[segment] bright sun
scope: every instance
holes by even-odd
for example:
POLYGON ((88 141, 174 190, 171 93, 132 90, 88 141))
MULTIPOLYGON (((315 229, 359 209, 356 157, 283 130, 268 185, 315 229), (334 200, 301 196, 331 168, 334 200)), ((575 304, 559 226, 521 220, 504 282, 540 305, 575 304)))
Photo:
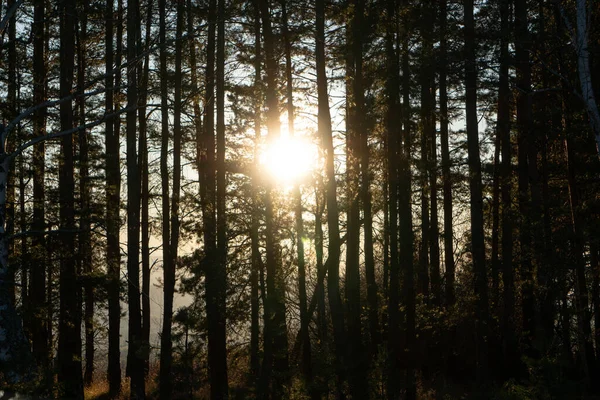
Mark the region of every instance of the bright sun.
POLYGON ((278 139, 270 143, 266 144, 259 157, 259 162, 275 180, 282 182, 289 183, 297 180, 305 176, 316 167, 318 158, 316 146, 306 140, 295 137, 283 136, 278 139))

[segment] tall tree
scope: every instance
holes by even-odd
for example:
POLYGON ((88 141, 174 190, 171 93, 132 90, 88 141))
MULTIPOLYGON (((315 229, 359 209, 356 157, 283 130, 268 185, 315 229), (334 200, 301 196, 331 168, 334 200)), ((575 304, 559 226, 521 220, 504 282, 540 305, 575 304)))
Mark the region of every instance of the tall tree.
POLYGON ((127 7, 127 107, 126 122, 127 174, 127 251, 128 293, 129 316, 128 327, 129 331, 128 336, 129 340, 126 375, 130 377, 130 399, 145 399, 144 362, 142 336, 142 329, 140 295, 140 270, 139 265, 140 235, 140 176, 137 155, 137 142, 138 68, 137 64, 140 29, 139 18, 139 0, 129 0, 127 7))
MULTIPOLYGON (((70 134, 61 138, 61 156, 59 172, 60 210, 60 226, 63 231, 62 236, 60 270, 60 309, 58 355, 58 379, 60 383, 60 393, 61 397, 83 399, 83 387, 81 359, 81 326, 80 289, 75 259, 75 253, 74 170, 74 159, 73 138, 70 134)), ((60 98, 69 97, 73 89, 73 85, 75 50, 75 30, 76 20, 74 11, 76 6, 75 0, 63 0, 59 3, 60 19, 60 98)), ((72 129, 74 125, 73 105, 71 101, 66 101, 60 104, 60 125, 62 132, 72 129)))
POLYGON ((441 152, 441 161, 443 185, 444 232, 443 234, 444 240, 445 284, 446 305, 451 306, 455 303, 455 271, 454 254, 453 231, 453 209, 452 192, 451 165, 449 145, 449 125, 448 102, 448 86, 447 82, 448 72, 448 31, 447 27, 448 13, 447 8, 448 4, 447 0, 440 0, 440 44, 439 75, 440 130, 441 152))
POLYGON ((208 32, 205 93, 204 148, 202 153, 206 155, 203 164, 201 175, 201 193, 204 228, 205 259, 204 260, 206 279, 206 297, 208 328, 208 359, 210 375, 211 393, 211 399, 228 399, 228 390, 226 348, 226 323, 225 273, 224 268, 220 267, 217 240, 216 197, 214 108, 215 102, 215 29, 218 23, 217 6, 217 0, 211 0, 209 4, 208 21, 208 32))
MULTIPOLYGON (((35 233, 32 239, 32 264, 37 266, 31 270, 31 305, 33 316, 30 328, 33 353, 35 357, 40 374, 46 378, 43 382, 43 386, 49 385, 48 374, 50 359, 48 336, 45 322, 47 318, 47 305, 45 296, 46 280, 46 265, 45 214, 45 142, 41 142, 34 147, 33 158, 33 214, 32 229, 35 233)), ((39 104, 46 100, 47 81, 44 22, 46 13, 44 0, 37 0, 34 4, 34 19, 32 25, 32 31, 34 43, 33 65, 34 93, 34 103, 39 104)), ((34 135, 41 137, 46 136, 46 110, 40 109, 34 115, 34 135)))
MULTIPOLYGON (((91 214, 91 198, 88 132, 85 130, 79 133, 79 159, 80 179, 79 183, 80 223, 80 230, 78 243, 79 247, 78 267, 79 273, 83 273, 84 283, 83 287, 85 307, 84 316, 85 342, 85 360, 84 385, 89 386, 93 383, 94 375, 94 355, 95 351, 94 336, 94 313, 95 291, 91 280, 92 271, 91 214)), ((79 27, 77 35, 77 90, 82 93, 85 88, 87 61, 87 22, 88 6, 84 2, 78 10, 77 18, 79 27)), ((78 114, 78 123, 81 127, 86 124, 86 97, 80 97, 77 102, 78 114)))
POLYGON ((410 55, 409 46, 410 18, 407 12, 408 1, 404 0, 401 4, 403 14, 401 31, 399 37, 402 47, 401 61, 402 77, 402 106, 401 110, 402 120, 402 132, 401 145, 397 148, 400 153, 399 162, 399 187, 398 204, 399 210, 398 214, 399 220, 399 256, 402 261, 402 295, 405 309, 404 332, 404 351, 406 370, 406 396, 408 400, 416 399, 416 385, 415 366, 417 357, 414 353, 414 348, 416 344, 416 314, 414 268, 414 236, 413 232, 412 188, 411 156, 412 152, 412 122, 411 118, 412 108, 410 103, 411 85, 410 55))
POLYGON ((477 73, 474 10, 473 0, 464 1, 465 65, 466 115, 466 123, 469 173, 471 232, 471 248, 473 265, 476 318, 476 356, 478 381, 482 382, 487 377, 487 352, 488 304, 487 281, 483 220, 483 209, 481 163, 480 156, 478 128, 477 105, 477 73))
MULTIPOLYGON (((306 288, 306 275, 304 243, 304 228, 302 195, 299 183, 295 183, 293 190, 296 236, 296 240, 298 271, 298 283, 300 311, 300 332, 302 344, 302 369, 306 385, 310 388, 312 384, 311 345, 309 331, 309 319, 307 307, 306 288)), ((288 120, 288 132, 291 138, 295 135, 294 124, 293 76, 292 61, 292 38, 288 23, 288 17, 287 4, 286 0, 281 0, 282 16, 282 31, 284 43, 285 64, 286 98, 286 108, 288 120)))
MULTIPOLYGON (((166 60, 166 49, 161 46, 161 56, 162 132, 161 165, 163 205, 163 232, 163 260, 164 282, 163 330, 161 336, 161 342, 160 395, 162 399, 172 398, 172 344, 173 305, 175 285, 175 277, 179 237, 179 204, 181 180, 181 136, 182 86, 181 82, 182 74, 182 56, 184 21, 184 0, 178 0, 176 10, 177 14, 175 52, 175 86, 173 114, 173 189, 170 213, 169 209, 169 186, 168 159, 168 145, 170 132, 168 123, 169 118, 167 82, 168 78, 166 60), (168 248, 166 255, 164 248, 168 248), (170 224, 168 220, 170 214, 170 224)), ((166 45, 165 9, 161 8, 160 33, 162 44, 166 45)), ((166 5, 161 1, 161 7, 166 5)))
MULTIPOLYGON (((150 203, 149 182, 148 143, 148 119, 146 115, 147 109, 148 88, 150 67, 150 52, 146 50, 140 81, 139 111, 138 115, 139 121, 139 163, 141 175, 141 255, 142 277, 142 339, 144 350, 145 377, 147 378, 149 370, 150 356, 150 340, 151 320, 150 297, 151 266, 150 263, 150 233, 149 210, 150 203)), ((145 47, 149 48, 151 37, 153 0, 148 0, 147 4, 146 15, 145 47)))
MULTIPOLYGON (((285 286, 280 263, 277 253, 275 214, 272 183, 266 182, 265 206, 266 264, 267 303, 266 307, 269 317, 269 326, 265 326, 265 354, 263 362, 263 370, 273 368, 270 374, 264 374, 262 391, 264 395, 272 376, 271 389, 271 397, 280 398, 284 396, 284 387, 288 369, 288 352, 285 297, 285 286)), ((275 38, 272 27, 270 5, 268 0, 257 0, 260 10, 264 43, 264 52, 266 79, 266 93, 268 140, 273 142, 279 138, 280 134, 279 111, 277 85, 278 68, 275 51, 275 38)))
MULTIPOLYGON (((121 391, 120 340, 120 320, 121 316, 120 299, 120 247, 119 243, 120 219, 119 213, 120 205, 120 157, 119 130, 115 128, 115 121, 108 120, 105 127, 106 143, 106 193, 107 255, 108 301, 109 322, 108 343, 108 373, 109 393, 112 398, 116 397, 121 391)), ((105 12, 105 84, 106 88, 105 101, 105 107, 108 114, 112 113, 114 109, 114 86, 117 86, 113 72, 115 65, 113 59, 113 33, 114 1, 107 0, 105 12)), ((121 119, 117 115, 116 120, 121 119)))
POLYGON ((397 52, 395 48, 394 38, 396 29, 396 10, 397 6, 395 1, 389 1, 386 8, 387 14, 385 40, 387 77, 386 84, 386 124, 388 193, 389 217, 390 270, 389 275, 388 317, 387 343, 388 347, 388 364, 386 382, 387 396, 391 399, 398 399, 400 395, 400 359, 402 350, 400 339, 400 280, 398 238, 398 204, 399 182, 399 170, 398 155, 403 160, 404 153, 401 148, 401 130, 397 128, 403 121, 399 121, 398 114, 400 95, 399 69, 397 52))
POLYGON ((504 370, 511 373, 516 373, 519 360, 515 333, 514 329, 515 323, 515 289, 513 259, 513 223, 512 188, 512 150, 510 124, 509 47, 510 0, 503 0, 500 4, 501 35, 497 128, 502 148, 502 159, 499 173, 500 177, 502 210, 501 252, 503 291, 503 310, 501 322, 501 336, 504 359, 504 370))
POLYGON ((336 369, 338 377, 338 395, 341 388, 341 384, 344 380, 343 365, 345 344, 344 321, 340 291, 339 279, 340 245, 341 245, 339 223, 339 215, 337 201, 333 139, 326 70, 325 45, 325 0, 316 0, 315 48, 316 54, 317 87, 318 95, 318 130, 325 156, 326 185, 327 222, 329 243, 328 248, 328 258, 327 283, 328 297, 332 320, 336 361, 336 369))

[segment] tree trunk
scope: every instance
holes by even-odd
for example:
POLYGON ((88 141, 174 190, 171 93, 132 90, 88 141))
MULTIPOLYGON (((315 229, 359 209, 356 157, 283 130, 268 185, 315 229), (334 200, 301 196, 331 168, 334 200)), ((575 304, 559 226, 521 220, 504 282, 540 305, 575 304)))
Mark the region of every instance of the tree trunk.
POLYGON ((334 151, 327 84, 325 50, 325 0, 316 0, 316 11, 315 40, 317 79, 318 103, 318 130, 325 156, 325 165, 327 180, 326 188, 327 218, 329 241, 327 262, 329 266, 327 273, 328 296, 331 314, 333 329, 336 363, 335 367, 338 375, 338 398, 343 397, 341 390, 341 384, 344 379, 343 367, 344 363, 345 336, 344 321, 339 284, 340 242, 339 220, 336 189, 334 158, 334 151))
MULTIPOLYGON (((150 262, 150 250, 149 243, 150 239, 149 206, 150 199, 149 188, 148 138, 147 119, 146 115, 148 92, 150 57, 149 51, 147 52, 144 60, 142 74, 140 78, 139 119, 139 161, 141 176, 141 255, 142 277, 142 341, 144 348, 144 375, 146 380, 149 372, 150 354, 150 327, 151 323, 150 292, 151 269, 150 262)), ((150 45, 153 1, 149 0, 147 6, 145 39, 144 44, 147 51, 150 45)))
MULTIPOLYGON (((61 139, 61 158, 59 170, 60 216, 60 229, 65 231, 61 233, 60 288, 60 309, 58 355, 58 380, 60 384, 60 397, 83 399, 83 388, 81 358, 81 325, 80 288, 76 269, 75 256, 74 170, 74 159, 73 138, 70 134, 61 139)), ((75 47, 75 15, 72 11, 76 6, 74 0, 63 0, 60 4, 60 94, 61 98, 69 96, 73 89, 73 82, 75 47)), ((63 132, 74 127, 73 109, 71 100, 60 104, 60 127, 63 132)))
POLYGON ((488 303, 487 282, 483 220, 483 208, 480 153, 479 146, 477 108, 477 75, 475 25, 473 14, 473 0, 467 0, 464 4, 465 46, 465 78, 466 100, 466 123, 468 155, 470 198, 471 234, 471 239, 474 279, 474 290, 476 301, 476 341, 477 379, 481 384, 487 377, 487 365, 488 303))
MULTIPOLYGON (((92 385, 94 376, 94 355, 95 351, 94 340, 94 311, 95 291, 93 285, 89 283, 93 272, 92 267, 92 255, 90 210, 91 202, 88 144, 88 132, 84 130, 79 133, 80 209, 81 209, 79 241, 79 260, 83 266, 77 273, 83 273, 83 277, 88 281, 83 286, 85 293, 85 310, 84 314, 85 334, 85 362, 84 383, 87 387, 92 385)), ((81 12, 78 16, 79 26, 77 49, 78 68, 77 73, 77 87, 79 92, 84 92, 87 63, 87 4, 84 3, 81 12)), ((85 97, 78 100, 79 125, 85 125, 86 121, 85 97)))
MULTIPOLYGON (((399 227, 399 238, 400 248, 399 255, 402 262, 403 277, 402 295, 405 305, 404 348, 406 371, 405 385, 406 389, 406 400, 416 399, 417 395, 415 369, 417 357, 415 353, 416 337, 416 314, 414 268, 414 246, 412 200, 411 145, 412 141, 411 118, 412 112, 410 103, 411 79, 409 60, 409 43, 410 19, 406 17, 402 20, 403 26, 401 33, 402 47, 402 118, 403 132, 402 139, 403 145, 398 147, 400 153, 399 180, 399 195, 398 200, 399 211, 398 216, 400 220, 399 227)), ((405 9, 409 2, 404 0, 402 5, 405 9)))
POLYGON ((510 127, 511 121, 509 75, 509 27, 510 13, 509 6, 511 0, 503 0, 500 4, 501 32, 500 64, 499 85, 497 127, 502 149, 502 160, 500 168, 501 199, 502 205, 502 245, 501 264, 503 287, 503 310, 501 322, 501 335, 504 364, 504 371, 511 376, 516 373, 519 362, 518 346, 516 341, 515 326, 515 289, 513 259, 513 228, 512 183, 512 151, 510 127))
POLYGON ((455 278, 455 271, 453 237, 453 212, 452 195, 451 164, 449 146, 449 124, 448 105, 447 82, 447 62, 448 58, 447 35, 447 0, 440 0, 440 48, 439 75, 440 119, 441 161, 443 185, 444 231, 445 292, 447 306, 452 306, 455 302, 455 290, 454 286, 455 278))
POLYGON ((206 296, 208 327, 208 358, 211 388, 211 399, 228 399, 227 373, 225 315, 225 272, 220 264, 217 241, 216 196, 215 155, 214 105, 215 83, 215 29, 217 22, 217 0, 210 0, 209 5, 206 76, 205 119, 204 148, 202 153, 206 154, 202 169, 201 195, 204 224, 205 260, 204 260, 206 275, 206 296))
MULTIPOLYGON (((45 296, 46 280, 46 266, 45 213, 45 145, 43 141, 33 147, 33 213, 32 230, 36 232, 32 239, 32 265, 36 266, 31 272, 31 308, 34 316, 30 328, 33 353, 42 378, 42 392, 49 384, 49 372, 50 354, 47 331, 45 321, 47 317, 47 305, 45 296)), ((40 104, 46 100, 46 83, 47 75, 45 63, 46 62, 44 24, 45 16, 45 7, 44 0, 37 0, 34 4, 34 18, 32 26, 32 31, 34 43, 33 68, 34 90, 34 104, 40 104)), ((46 136, 46 110, 39 110, 34 115, 34 136, 46 136)))
MULTIPOLYGON (((310 321, 307 308, 306 283, 306 274, 304 254, 304 228, 302 198, 300 186, 297 182, 293 189, 295 220, 297 253, 298 271, 298 284, 300 308, 300 332, 302 344, 302 370, 308 391, 313 394, 313 398, 317 398, 312 386, 312 376, 311 345, 309 333, 309 325, 310 321)), ((292 69, 292 40, 288 25, 288 18, 286 4, 286 0, 281 0, 282 14, 282 31, 284 43, 286 88, 286 104, 288 120, 288 132, 291 138, 295 135, 294 126, 294 113, 292 69)))
POLYGON ((371 353, 374 358, 377 354, 380 337, 378 298, 378 293, 375 275, 375 266, 373 244, 372 198, 370 188, 371 180, 369 167, 370 163, 370 151, 368 142, 369 134, 365 116, 367 112, 365 104, 364 86, 362 74, 363 66, 363 45, 362 37, 367 26, 364 22, 364 0, 357 0, 355 11, 354 41, 353 46, 356 52, 355 93, 357 114, 356 127, 358 131, 357 137, 360 141, 358 146, 360 157, 361 176, 360 187, 360 198, 362 203, 364 224, 364 244, 365 272, 367 287, 367 298, 371 353))
MULTIPOLYGON (((252 214, 250 238, 251 240, 252 264, 250 274, 251 296, 251 323, 250 364, 250 374, 252 381, 252 388, 258 389, 257 385, 260 371, 259 346, 260 335, 259 318, 259 274, 262 267, 262 257, 260 252, 259 241, 260 208, 258 197, 259 189, 258 179, 253 178, 253 184, 255 192, 252 199, 252 214)), ((254 165, 258 164, 258 147, 261 135, 261 123, 263 98, 261 84, 262 80, 261 73, 261 43, 260 10, 254 2, 254 69, 255 74, 254 81, 254 129, 255 133, 254 154, 254 165)))
POLYGON ((140 296, 140 274, 139 261, 140 239, 140 177, 136 146, 138 93, 137 82, 137 62, 140 30, 139 19, 139 0, 129 0, 127 10, 127 59, 128 63, 127 76, 127 104, 128 110, 126 115, 127 177, 127 269, 128 273, 129 331, 128 338, 129 340, 126 375, 130 377, 130 396, 131 400, 145 398, 144 364, 140 296))
MULTIPOLYGON (((284 279, 278 255, 276 240, 277 236, 271 183, 267 182, 265 201, 266 209, 265 218, 266 228, 266 261, 267 307, 271 326, 265 328, 265 332, 270 331, 271 338, 273 375, 271 397, 275 399, 284 397, 288 371, 288 348, 285 303, 285 290, 284 279)), ((275 50, 275 39, 272 31, 270 6, 268 0, 258 0, 261 14, 265 53, 266 79, 267 124, 269 141, 276 141, 280 135, 279 111, 277 91, 277 81, 278 69, 275 50)), ((265 363, 271 362, 267 358, 267 354, 265 349, 265 363)), ((271 380, 266 378, 263 382, 268 382, 271 380)), ((263 383, 263 388, 268 387, 263 383)))
POLYGON ((360 164, 361 158, 360 147, 364 126, 363 116, 364 110, 364 92, 362 78, 362 41, 360 37, 362 28, 362 19, 364 11, 364 4, 362 0, 352 1, 353 7, 351 20, 347 28, 347 39, 349 44, 346 56, 346 96, 347 100, 346 137, 346 173, 347 211, 346 282, 345 286, 348 332, 346 368, 348 372, 348 381, 352 398, 366 398, 367 392, 366 378, 363 372, 365 361, 362 340, 360 288, 360 202, 359 190, 360 180, 360 164))
MULTIPOLYGON (((117 397, 121 391, 120 340, 120 246, 119 242, 120 222, 119 210, 120 206, 120 156, 119 129, 115 129, 116 122, 121 118, 117 116, 114 121, 108 120, 105 127, 106 135, 106 197, 107 251, 108 307, 109 319, 108 342, 108 368, 107 372, 109 387, 109 393, 111 398, 117 397)), ((105 60, 105 85, 107 89, 105 97, 105 105, 106 113, 111 114, 114 110, 114 94, 113 85, 117 86, 113 72, 115 65, 113 61, 113 21, 114 15, 113 0, 107 0, 105 14, 106 26, 105 45, 106 49, 105 60)), ((117 57, 117 65, 121 63, 117 57)), ((117 40, 121 36, 117 35, 117 40)))
POLYGON ((386 124, 388 192, 389 198, 387 202, 389 206, 389 242, 390 248, 388 306, 388 364, 386 380, 387 397, 394 400, 400 398, 401 384, 400 386, 401 376, 400 360, 402 352, 400 334, 400 311, 399 306, 400 280, 398 244, 398 204, 399 182, 398 157, 403 160, 404 154, 400 148, 401 140, 399 127, 401 122, 398 117, 399 101, 399 73, 398 58, 394 43, 396 11, 396 1, 389 1, 387 5, 388 19, 386 23, 385 45, 387 73, 386 90, 386 124))

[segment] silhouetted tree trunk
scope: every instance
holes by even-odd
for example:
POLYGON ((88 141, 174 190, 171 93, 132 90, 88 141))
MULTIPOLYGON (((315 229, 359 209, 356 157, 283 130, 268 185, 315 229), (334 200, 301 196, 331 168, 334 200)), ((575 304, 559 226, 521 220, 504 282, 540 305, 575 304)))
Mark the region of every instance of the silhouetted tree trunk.
POLYGON ((439 72, 439 87, 440 121, 441 159, 443 186, 444 230, 445 292, 447 305, 452 306, 455 302, 455 290, 454 286, 455 278, 454 249, 453 240, 453 222, 452 185, 450 169, 451 165, 449 146, 449 125, 448 104, 447 71, 448 55, 447 32, 447 0, 440 0, 440 49, 439 72))
POLYGON ((363 0, 352 1, 351 20, 347 27, 347 36, 348 44, 346 58, 346 157, 347 231, 345 289, 348 331, 346 364, 350 392, 353 398, 366 398, 367 387, 364 372, 365 357, 362 341, 359 256, 360 252, 360 194, 359 190, 360 178, 360 164, 361 158, 360 147, 364 126, 363 115, 364 111, 364 97, 362 77, 362 41, 360 36, 364 33, 362 23, 364 4, 363 0))
POLYGON ((483 222, 483 208, 481 170, 478 129, 477 106, 477 76, 475 27, 473 13, 473 0, 466 0, 464 4, 465 46, 465 78, 466 100, 466 123, 468 155, 470 198, 471 238, 474 280, 474 289, 476 300, 476 344, 477 376, 479 382, 486 380, 487 368, 488 301, 484 235, 483 222))
POLYGON ((389 219, 389 242, 390 248, 388 306, 388 328, 387 332, 388 362, 386 384, 387 395, 389 399, 399 399, 401 388, 401 367, 402 345, 400 337, 400 311, 399 307, 400 287, 399 255, 398 242, 398 218, 399 166, 398 157, 403 161, 404 153, 401 148, 401 131, 399 127, 402 122, 398 117, 399 103, 399 71, 397 51, 394 46, 394 39, 396 23, 396 1, 389 1, 386 8, 387 14, 385 40, 386 62, 387 75, 386 82, 386 119, 387 163, 389 219))
POLYGON ((427 98, 427 128, 425 134, 427 135, 429 156, 430 158, 427 165, 429 175, 430 203, 431 211, 429 227, 429 240, 428 244, 430 275, 432 302, 435 305, 441 305, 441 287, 440 262, 439 233, 437 193, 438 164, 437 166, 437 133, 435 115, 436 108, 435 103, 435 69, 433 49, 433 40, 435 16, 435 2, 424 4, 425 9, 423 15, 426 19, 422 25, 424 29, 424 39, 425 65, 422 67, 426 70, 427 80, 426 85, 428 89, 427 98))
MULTIPOLYGON (((266 187, 265 206, 266 261, 267 307, 269 318, 269 326, 265 328, 265 345, 267 345, 267 331, 269 331, 272 361, 267 359, 267 347, 265 351, 263 369, 270 368, 269 364, 272 362, 272 382, 268 374, 264 376, 262 393, 266 393, 266 389, 271 381, 271 397, 275 399, 284 397, 286 383, 288 371, 288 348, 285 303, 285 290, 283 274, 277 253, 276 232, 276 227, 274 219, 274 209, 271 183, 267 182, 266 187)), ((279 111, 277 91, 277 81, 278 69, 275 50, 275 38, 272 30, 269 0, 258 0, 261 15, 266 71, 266 93, 268 140, 273 141, 279 138, 280 134, 279 111)))
MULTIPOLYGON (((83 399, 83 387, 81 359, 81 322, 80 291, 75 260, 74 170, 74 159, 73 138, 70 134, 61 139, 61 156, 59 172, 60 210, 60 229, 65 231, 61 233, 60 286, 60 309, 58 355, 58 380, 60 384, 60 397, 71 398, 83 399)), ((60 98, 69 96, 73 89, 73 83, 75 48, 75 9, 76 5, 74 0, 62 0, 59 5, 60 17, 60 98)), ((60 104, 60 127, 62 131, 71 129, 74 125, 73 106, 71 100, 60 104)))
POLYGON ((338 381, 337 385, 338 397, 342 397, 341 384, 344 380, 343 365, 345 344, 344 321, 339 285, 340 242, 339 219, 336 195, 336 186, 334 160, 334 153, 327 83, 325 51, 325 0, 316 0, 316 8, 315 41, 318 101, 318 130, 325 156, 326 186, 327 221, 329 241, 327 262, 328 266, 327 277, 328 297, 332 320, 336 362, 335 360, 338 381))
POLYGON ((362 74, 363 66, 363 39, 367 26, 364 22, 364 0, 358 0, 355 11, 354 42, 353 46, 356 52, 355 93, 357 113, 357 126, 359 143, 358 147, 360 156, 361 179, 360 184, 360 198, 362 203, 364 224, 364 242, 365 274, 367 286, 367 298, 370 341, 371 345, 370 350, 372 356, 376 356, 380 339, 380 334, 378 310, 378 292, 375 277, 375 266, 373 244, 372 196, 370 188, 371 180, 370 162, 369 131, 366 121, 366 110, 364 94, 364 86, 362 74))
POLYGON ((139 19, 139 0, 129 0, 127 6, 127 103, 128 110, 126 115, 127 177, 127 260, 128 282, 129 322, 127 369, 126 375, 130 377, 130 399, 145 399, 144 365, 140 295, 140 272, 139 261, 140 239, 140 179, 139 166, 137 160, 137 115, 138 95, 137 80, 138 72, 137 61, 140 30, 139 19))
MULTIPOLYGON (((50 355, 46 323, 47 315, 47 304, 45 295, 46 281, 46 242, 44 233, 45 228, 45 146, 43 141, 34 146, 32 163, 33 171, 33 214, 32 229, 35 233, 32 239, 32 265, 36 265, 31 272, 31 308, 34 316, 30 328, 33 352, 42 380, 43 391, 49 384, 49 371, 50 355)), ((36 0, 34 4, 34 17, 32 27, 34 46, 33 62, 34 104, 40 104, 46 100, 47 83, 44 22, 46 16, 44 0, 36 0)), ((34 114, 33 123, 34 136, 46 136, 46 110, 40 109, 34 114)))
MULTIPOLYGON (((299 183, 295 183, 293 190, 295 220, 297 253, 298 271, 298 283, 300 310, 300 333, 302 344, 302 370, 307 387, 315 399, 316 395, 312 387, 312 376, 311 345, 309 333, 309 325, 310 321, 307 308, 306 283, 306 274, 304 254, 304 227, 302 197, 299 183)), ((286 95, 286 105, 288 120, 288 132, 291 138, 295 135, 294 126, 294 113, 292 67, 292 39, 288 24, 288 18, 286 4, 286 0, 281 0, 282 14, 282 32, 284 44, 285 63, 286 95)))
MULTIPOLYGON (((79 163, 80 183, 79 187, 80 197, 80 213, 79 254, 78 261, 81 265, 78 272, 84 276, 85 306, 84 322, 85 328, 85 361, 84 384, 89 387, 93 382, 94 372, 94 355, 95 351, 94 340, 94 303, 95 291, 90 279, 92 274, 92 257, 90 209, 91 202, 88 139, 88 132, 85 130, 79 133, 79 163)), ((87 3, 84 3, 78 15, 79 31, 77 35, 77 88, 79 92, 83 92, 85 88, 87 61, 87 16, 88 10, 87 3)), ((78 125, 86 125, 86 109, 85 98, 78 98, 78 125)))
MULTIPOLYGON (((259 245, 259 217, 260 209, 258 197, 259 187, 257 177, 253 177, 253 182, 255 189, 252 201, 252 214, 250 238, 251 242, 251 252, 252 264, 250 274, 251 296, 251 330, 250 353, 250 375, 252 380, 253 388, 258 390, 257 386, 260 370, 259 347, 260 334, 259 319, 259 274, 262 267, 262 258, 259 245)), ((261 82, 262 82, 261 71, 261 44, 260 11, 255 1, 253 5, 254 17, 254 83, 254 125, 255 137, 253 161, 254 165, 258 165, 258 145, 261 137, 262 113, 262 108, 263 100, 261 82)))
MULTIPOLYGON (((121 391, 120 340, 120 249, 119 242, 120 220, 119 212, 120 206, 120 149, 118 124, 114 121, 108 120, 105 127, 106 143, 106 201, 107 249, 108 307, 109 319, 108 342, 108 364, 107 377, 109 385, 109 396, 114 399, 121 391)), ((105 103, 106 114, 114 112, 114 94, 113 85, 117 86, 113 72, 115 65, 113 61, 113 36, 114 0, 107 0, 105 12, 105 84, 106 88, 105 103)), ((117 57, 117 65, 120 64, 120 57, 117 57)), ((119 121, 121 117, 117 116, 114 120, 119 121)))
POLYGON ((530 40, 527 22, 527 2, 515 1, 515 61, 517 68, 517 83, 518 93, 516 103, 518 139, 519 197, 521 217, 520 240, 521 248, 522 305, 523 328, 528 356, 538 356, 533 344, 536 332, 535 279, 533 274, 534 266, 533 262, 534 248, 531 235, 532 229, 537 226, 540 202, 538 202, 537 193, 537 171, 535 134, 533 129, 532 122, 531 69, 529 52, 530 40))
POLYGON ((433 44, 431 36, 432 22, 432 17, 429 13, 429 4, 424 2, 421 6, 421 30, 420 71, 419 75, 421 94, 420 127, 420 154, 421 158, 419 165, 421 201, 421 237, 419 253, 419 265, 417 285, 418 293, 423 295, 425 302, 429 301, 429 250, 430 236, 429 213, 429 201, 430 197, 429 186, 430 163, 429 159, 431 134, 433 116, 433 101, 431 87, 433 70, 431 68, 431 55, 433 48, 433 44))
MULTIPOLYGON (((150 330, 151 320, 150 297, 150 283, 151 273, 149 240, 150 242, 149 205, 150 200, 149 189, 148 137, 146 110, 147 112, 147 106, 150 60, 150 53, 147 51, 144 61, 140 79, 140 93, 139 104, 140 106, 138 114, 139 122, 139 161, 141 176, 141 255, 142 277, 142 340, 144 348, 144 374, 146 379, 148 377, 150 357, 150 330)), ((151 29, 153 5, 153 1, 149 0, 147 4, 146 15, 145 39, 144 43, 146 48, 150 47, 151 36, 151 29)))
MULTIPOLYGON (((403 144, 399 148, 400 155, 399 178, 399 239, 400 247, 399 256, 402 263, 400 267, 403 272, 402 279, 402 295, 405 307, 404 344, 404 352, 406 369, 405 390, 407 400, 416 399, 417 394, 415 370, 417 356, 415 352, 416 338, 416 311, 414 269, 414 245, 412 205, 411 197, 412 197, 411 149, 412 137, 411 117, 412 111, 410 103, 411 83, 411 74, 409 62, 409 47, 410 17, 405 14, 402 23, 400 38, 402 45, 402 54, 401 58, 402 66, 402 122, 403 130, 402 140, 403 144)), ((408 2, 403 0, 402 5, 405 13, 408 2)))
MULTIPOLYGON (((170 216, 170 222, 164 230, 168 232, 165 239, 163 236, 163 247, 167 245, 169 249, 166 255, 168 260, 163 253, 164 287, 163 326, 161 341, 160 395, 162 399, 168 399, 172 397, 172 364, 173 360, 172 347, 173 300, 175 287, 175 276, 177 259, 179 231, 179 206, 181 171, 181 90, 181 67, 183 41, 182 37, 184 25, 184 0, 177 0, 176 40, 175 45, 175 65, 174 88, 175 94, 173 112, 173 189, 170 213, 165 211, 169 206, 168 146, 170 132, 168 124, 168 101, 166 62, 166 49, 161 48, 161 64, 162 116, 163 120, 162 125, 161 169, 163 201, 163 223, 170 216)), ((161 9, 161 32, 161 40, 165 40, 165 16, 166 10, 161 9)))
POLYGON ((215 376, 219 378, 211 388, 211 399, 228 399, 227 357, 226 352, 226 291, 227 287, 226 278, 227 256, 228 247, 227 234, 226 204, 225 147, 225 71, 225 0, 218 0, 217 11, 217 38, 216 61, 216 123, 216 203, 217 217, 216 222, 217 244, 217 265, 215 281, 218 297, 219 312, 218 317, 218 340, 219 356, 211 367, 216 369, 215 376))
POLYGON ((215 154, 214 106, 215 102, 215 30, 217 22, 217 0, 210 0, 209 6, 206 75, 204 150, 202 154, 206 154, 202 172, 201 193, 204 224, 205 259, 203 260, 206 276, 206 296, 208 327, 208 358, 211 388, 211 400, 228 398, 225 316, 225 275, 224 266, 220 265, 217 242, 216 195, 215 154))
POLYGON ((499 172, 500 176, 502 211, 502 247, 501 264, 503 287, 503 307, 501 323, 501 336, 504 361, 504 371, 509 375, 516 374, 519 361, 518 348, 515 332, 515 289, 513 259, 513 223, 512 188, 512 151, 510 127, 510 98, 509 75, 509 40, 510 0, 502 0, 500 4, 501 32, 498 106, 497 127, 502 149, 502 160, 499 172))

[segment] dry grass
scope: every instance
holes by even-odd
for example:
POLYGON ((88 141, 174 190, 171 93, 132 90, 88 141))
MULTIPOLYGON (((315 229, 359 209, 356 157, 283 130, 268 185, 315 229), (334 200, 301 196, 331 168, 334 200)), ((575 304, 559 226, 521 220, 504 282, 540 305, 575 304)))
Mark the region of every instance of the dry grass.
MULTIPOLYGON (((97 377, 92 385, 84 389, 84 398, 87 400, 106 400, 110 399, 109 394, 109 386, 106 377, 97 377)), ((148 377, 146 380, 146 393, 148 399, 153 399, 158 390, 157 383, 158 379, 157 379, 159 370, 158 368, 158 364, 154 365, 151 365, 148 377)), ((125 400, 129 399, 130 391, 129 378, 123 378, 122 383, 122 390, 117 400, 125 400)))

